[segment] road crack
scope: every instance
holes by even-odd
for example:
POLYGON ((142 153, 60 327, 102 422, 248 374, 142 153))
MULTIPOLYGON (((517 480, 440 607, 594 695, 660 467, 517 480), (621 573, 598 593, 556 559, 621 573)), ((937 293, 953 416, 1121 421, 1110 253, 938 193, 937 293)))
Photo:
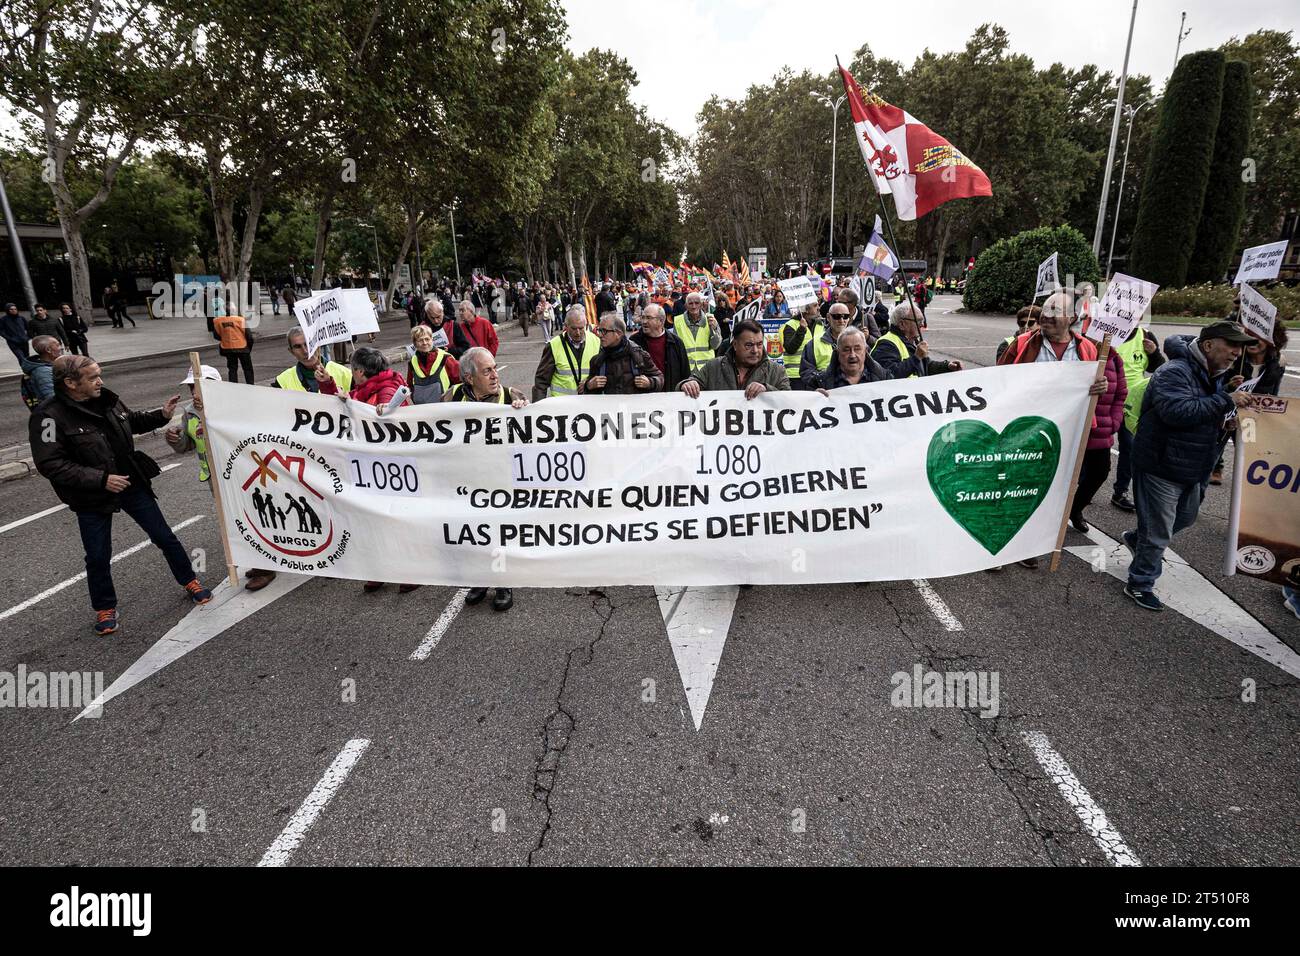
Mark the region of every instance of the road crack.
POLYGON ((564 667, 553 708, 547 717, 540 732, 541 749, 537 757, 532 775, 532 799, 543 806, 545 818, 535 846, 528 852, 527 865, 532 866, 536 855, 544 849, 547 836, 551 829, 555 811, 551 802, 563 755, 568 747, 578 723, 576 718, 566 705, 565 698, 570 676, 574 673, 575 659, 584 654, 578 663, 585 667, 592 662, 596 645, 603 639, 608 625, 616 609, 608 595, 602 589, 588 589, 587 594, 592 597, 591 607, 601 621, 599 632, 591 641, 572 647, 566 652, 564 667))

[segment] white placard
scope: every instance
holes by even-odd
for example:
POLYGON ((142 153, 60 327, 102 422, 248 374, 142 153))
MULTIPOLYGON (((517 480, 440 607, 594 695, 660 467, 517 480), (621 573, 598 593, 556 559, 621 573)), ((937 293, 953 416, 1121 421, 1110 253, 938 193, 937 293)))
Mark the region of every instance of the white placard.
POLYGON ((1060 288, 1058 273, 1058 253, 1054 252, 1051 256, 1038 266, 1034 299, 1051 294, 1060 288))
POLYGON ((818 393, 769 392, 747 401, 741 391, 711 392, 697 400, 683 395, 557 397, 520 410, 486 403, 443 403, 402 407, 381 418, 371 406, 315 394, 220 382, 204 383, 208 446, 234 564, 332 577, 459 586, 530 586, 796 584, 929 578, 973 572, 1052 551, 1070 488, 1076 441, 1084 427, 1095 368, 1087 363, 1040 363, 978 369, 921 380, 882 381, 818 393))
POLYGON ((1233 281, 1234 286, 1245 282, 1277 279, 1289 243, 1286 239, 1278 242, 1252 247, 1244 250, 1238 271, 1233 281))
POLYGON ((1243 283, 1240 288, 1240 300, 1239 321, 1245 331, 1270 344, 1272 344, 1277 308, 1249 284, 1243 283))
POLYGON ((1119 345, 1126 340, 1150 307, 1151 301, 1160 286, 1116 272, 1109 284, 1096 314, 1091 320, 1085 334, 1090 339, 1101 341, 1106 334, 1111 334, 1113 344, 1119 345))
POLYGON ((784 294, 791 312, 794 313, 809 304, 816 304, 817 300, 816 292, 807 278, 802 276, 778 281, 778 285, 784 294))
POLYGON ((374 306, 365 290, 336 288, 317 293, 294 303, 294 312, 306 335, 308 355, 313 354, 319 346, 342 341, 350 341, 353 335, 374 333, 379 330, 374 306))

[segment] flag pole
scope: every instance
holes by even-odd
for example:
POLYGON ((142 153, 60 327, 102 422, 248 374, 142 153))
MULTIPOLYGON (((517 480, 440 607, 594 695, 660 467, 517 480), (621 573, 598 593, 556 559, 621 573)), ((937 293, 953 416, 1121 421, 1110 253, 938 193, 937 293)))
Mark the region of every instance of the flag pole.
MULTIPOLYGON (((878 193, 882 214, 889 236, 892 249, 899 260, 900 267, 898 271, 903 272, 903 286, 906 299, 912 309, 913 314, 919 314, 923 316, 923 312, 917 309, 914 302, 908 285, 906 273, 901 269, 901 255, 893 228, 892 221, 889 216, 883 194, 878 193)), ((923 321, 917 320, 918 341, 924 341, 923 328, 923 321)))

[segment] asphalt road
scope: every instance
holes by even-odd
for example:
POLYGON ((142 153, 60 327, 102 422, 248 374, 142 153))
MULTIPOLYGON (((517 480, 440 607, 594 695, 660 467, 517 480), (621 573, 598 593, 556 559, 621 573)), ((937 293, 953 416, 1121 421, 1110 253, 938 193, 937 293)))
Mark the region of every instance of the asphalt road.
MULTIPOLYGON (((442 587, 364 595, 356 582, 310 579, 107 703, 102 717, 72 721, 76 710, 0 707, 0 864, 256 864, 268 853, 289 864, 1007 864, 1067 866, 1300 863, 1300 680, 1174 609, 1154 616, 1122 598, 1118 581, 1070 554, 1056 574, 1019 568, 930 581, 930 593, 909 581, 851 586, 759 587, 741 590, 702 724, 696 729, 654 588, 518 589, 514 610, 498 615, 485 605, 460 610, 424 660, 410 658, 457 593, 442 587), (999 716, 983 718, 976 709, 893 707, 891 674, 924 669, 998 674, 999 716)), ((0 486, 0 671, 101 671, 111 683, 191 610, 151 546, 114 564, 123 625, 117 636, 95 638, 83 581, 39 598, 83 570, 75 520, 65 509, 5 530, 4 526, 58 505, 49 484, 37 477, 0 486)), ((1239 604, 1290 649, 1300 648, 1300 622, 1283 611, 1278 588, 1220 575, 1227 488, 1211 488, 1199 523, 1174 542, 1179 555, 1208 578, 1216 606, 1239 604)), ((195 461, 165 455, 148 445, 170 469, 156 483, 164 511, 187 547, 201 552, 212 585, 224 575, 209 491, 197 482, 195 461)), ((987 361, 1006 323, 944 314, 932 309, 930 337, 937 351, 987 361)), ((178 362, 114 372, 107 383, 144 408, 173 392, 178 362)), ((498 360, 508 383, 526 388, 543 342, 507 331, 498 360)), ((1107 503, 1108 487, 1088 514, 1114 539, 1132 523, 1107 503)), ((137 527, 119 517, 115 554, 145 540, 137 527)), ((259 351, 258 375, 280 370, 269 347, 259 351)), ((405 340, 397 324, 384 327, 386 344, 405 340)), ((1092 543, 1071 531, 1066 545, 1092 543)))

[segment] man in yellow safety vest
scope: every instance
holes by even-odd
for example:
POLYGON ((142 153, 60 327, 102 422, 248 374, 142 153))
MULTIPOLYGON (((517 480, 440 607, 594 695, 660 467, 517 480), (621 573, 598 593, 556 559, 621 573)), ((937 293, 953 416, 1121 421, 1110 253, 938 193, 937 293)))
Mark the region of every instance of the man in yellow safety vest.
POLYGON ((721 343, 720 329, 713 314, 703 312, 704 296, 697 291, 686 295, 684 312, 673 324, 673 331, 686 347, 687 359, 692 375, 696 374, 703 365, 714 358, 721 343))
POLYGON ((589 329, 585 307, 581 305, 573 305, 566 312, 563 330, 552 338, 544 348, 536 371, 531 400, 538 401, 553 396, 575 395, 589 376, 591 361, 601 349, 600 340, 589 329))
MULTIPOLYGON (((281 372, 273 382, 272 387, 300 391, 319 392, 319 387, 315 375, 315 370, 320 364, 319 354, 307 355, 305 334, 299 326, 293 326, 286 334, 287 348, 297 360, 295 365, 281 372)), ((326 363, 325 370, 334 381, 341 395, 351 391, 352 371, 346 366, 331 361, 326 363)))

